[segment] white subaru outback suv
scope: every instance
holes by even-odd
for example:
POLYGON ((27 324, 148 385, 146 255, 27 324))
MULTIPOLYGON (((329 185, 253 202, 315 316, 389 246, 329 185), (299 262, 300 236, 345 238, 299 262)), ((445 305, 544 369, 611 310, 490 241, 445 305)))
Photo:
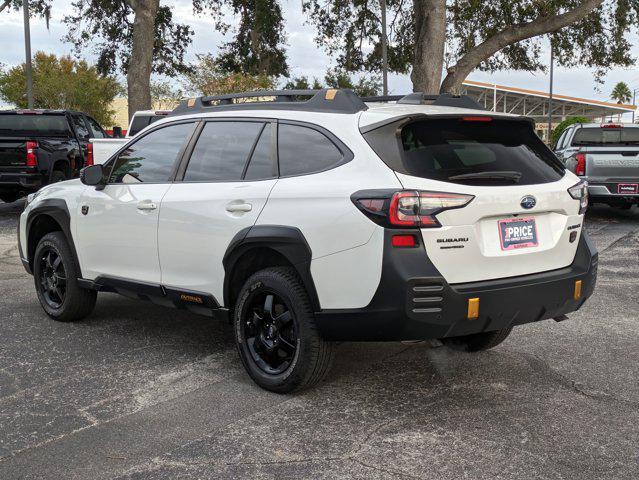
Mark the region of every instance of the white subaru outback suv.
POLYGON ((20 254, 26 270, 34 275, 38 298, 47 315, 59 321, 79 320, 92 312, 98 291, 115 292, 212 316, 225 316, 232 322, 239 355, 249 375, 262 388, 287 393, 317 383, 330 368, 335 340, 364 341, 440 339, 445 345, 468 351, 485 350, 502 342, 515 325, 547 319, 564 320, 566 313, 578 310, 594 290, 598 255, 583 230, 584 212, 588 202, 586 185, 564 167, 535 134, 531 119, 484 111, 467 97, 409 95, 389 103, 366 103, 349 90, 313 91, 272 91, 190 99, 127 143, 106 164, 85 167, 80 179, 51 185, 30 196, 19 225, 20 254))

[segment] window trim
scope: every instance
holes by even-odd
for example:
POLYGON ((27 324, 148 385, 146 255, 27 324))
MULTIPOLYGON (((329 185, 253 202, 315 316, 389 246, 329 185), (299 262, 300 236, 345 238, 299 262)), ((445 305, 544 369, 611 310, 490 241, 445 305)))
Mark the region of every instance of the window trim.
POLYGON ((176 183, 191 184, 224 183, 236 183, 266 181, 277 179, 279 174, 279 162, 277 156, 277 146, 273 139, 273 132, 277 132, 277 120, 272 118, 254 117, 216 117, 206 118, 200 118, 200 125, 195 133, 192 137, 177 169, 174 181, 176 183), (233 180, 183 180, 196 145, 206 124, 212 122, 236 122, 261 123, 262 127, 253 144, 242 171, 242 178, 233 180), (276 166, 278 172, 276 176, 267 178, 253 179, 246 180, 244 177, 253 154, 259 140, 267 124, 271 124, 271 156, 276 166))
POLYGON ((200 127, 201 119, 183 119, 173 122, 161 124, 156 127, 149 130, 141 136, 137 136, 129 142, 127 142, 103 164, 104 170, 108 169, 108 173, 105 173, 106 178, 110 179, 117 159, 123 151, 134 145, 148 135, 160 129, 182 124, 193 124, 191 131, 185 138, 186 140, 177 155, 171 173, 166 181, 158 182, 142 182, 138 184, 128 184, 106 181, 105 187, 111 185, 147 185, 170 184, 175 182, 176 175, 184 157, 185 152, 192 141, 195 133, 200 127))
POLYGON ((327 129, 321 126, 307 122, 292 120, 278 119, 277 124, 276 150, 277 160, 278 179, 292 178, 317 174, 332 170, 352 161, 354 157, 353 153, 340 139, 327 129), (281 171, 279 155, 279 125, 291 125, 309 128, 322 134, 335 146, 342 155, 341 160, 333 165, 324 169, 290 175, 282 175, 281 171))

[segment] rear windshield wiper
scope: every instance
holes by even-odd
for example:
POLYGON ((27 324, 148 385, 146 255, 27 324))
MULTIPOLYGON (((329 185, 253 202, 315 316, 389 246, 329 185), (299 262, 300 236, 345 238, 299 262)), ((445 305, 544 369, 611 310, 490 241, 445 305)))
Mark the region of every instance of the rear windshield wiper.
POLYGON ((515 171, 485 171, 483 172, 478 172, 465 174, 455 175, 447 178, 450 180, 506 180, 511 181, 514 183, 518 183, 522 177, 522 173, 515 171))

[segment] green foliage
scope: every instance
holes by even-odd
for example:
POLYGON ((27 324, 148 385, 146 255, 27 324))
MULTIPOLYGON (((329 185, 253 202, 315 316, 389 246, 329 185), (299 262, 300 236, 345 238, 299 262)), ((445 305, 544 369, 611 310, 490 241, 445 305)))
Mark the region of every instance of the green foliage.
POLYGON ((324 87, 317 78, 313 78, 311 82, 307 76, 300 76, 288 79, 282 88, 290 90, 297 90, 320 89, 324 87))
MULTIPOLYGON (((602 6, 595 10, 583 20, 551 35, 557 63, 568 68, 581 65, 595 69, 597 80, 611 67, 633 65, 633 60, 630 55, 630 36, 638 21, 639 2, 632 0, 605 0, 602 6)), ((381 64, 381 35, 379 2, 332 0, 327 4, 322 0, 303 0, 303 6, 318 31, 316 41, 332 55, 336 55, 339 67, 351 72, 365 70, 379 71, 381 64)), ((528 23, 536 19, 559 15, 580 4, 580 0, 485 0, 456 0, 447 3, 448 24, 446 64, 451 67, 464 54, 501 31, 528 23)), ((404 74, 412 66, 414 41, 413 6, 423 3, 388 0, 387 5, 389 24, 389 69, 404 74)), ((536 37, 508 46, 479 65, 482 70, 493 71, 504 69, 535 71, 544 70, 546 59, 541 48, 548 37, 536 37)))
POLYGON ((380 79, 376 77, 368 78, 362 77, 356 82, 343 70, 329 70, 325 76, 325 82, 328 87, 339 88, 347 88, 353 90, 358 96, 362 97, 379 95, 382 85, 380 79))
MULTIPOLYGON (((34 108, 69 109, 86 112, 103 125, 112 124, 114 112, 111 108, 112 101, 117 96, 123 93, 123 89, 114 76, 107 76, 99 74, 95 66, 91 66, 84 60, 77 61, 67 56, 59 57, 41 52, 37 52, 33 59, 34 108)), ((27 108, 25 69, 25 64, 5 70, 0 70, 0 98, 15 105, 19 108, 27 108)))
POLYGON ((618 82, 613 89, 611 93, 611 98, 617 101, 618 103, 627 104, 632 100, 632 93, 628 85, 624 82, 618 82))
POLYGON ((282 76, 288 75, 288 68, 284 46, 285 37, 282 13, 279 0, 229 0, 235 14, 240 16, 240 22, 233 41, 226 43, 222 48, 222 52, 217 60, 221 69, 228 72, 239 73, 255 76, 282 76))
MULTIPOLYGON (((76 0, 72 3, 73 13, 64 17, 64 22, 69 28, 64 40, 73 44, 76 55, 80 54, 89 46, 97 58, 97 68, 100 73, 110 74, 120 70, 127 73, 132 43, 133 11, 126 0, 76 0)), ((155 39, 153 57, 153 72, 171 76, 187 71, 187 66, 184 60, 187 48, 190 44, 193 31, 189 26, 175 23, 171 7, 160 5, 155 21, 155 39)), ((200 4, 201 9, 206 8, 200 4)))
POLYGON ((585 117, 576 116, 574 117, 570 117, 561 122, 553 129, 552 134, 552 145, 556 145, 561 135, 565 130, 567 128, 571 125, 577 123, 588 123, 591 121, 585 117))
POLYGON ((185 90, 190 93, 197 95, 214 95, 269 89, 275 88, 276 80, 274 77, 265 74, 253 75, 228 71, 221 67, 217 60, 210 54, 204 55, 197 55, 197 63, 184 75, 183 80, 185 90))
POLYGON ((283 87, 285 89, 319 89, 327 87, 334 88, 347 88, 352 90, 361 97, 379 95, 382 87, 381 80, 377 77, 360 77, 356 82, 345 70, 328 70, 324 78, 324 85, 318 79, 313 78, 312 82, 305 76, 295 77, 288 80, 283 87))
POLYGON ((170 81, 152 81, 150 89, 154 108, 162 110, 174 109, 185 96, 184 92, 180 89, 175 87, 170 81))

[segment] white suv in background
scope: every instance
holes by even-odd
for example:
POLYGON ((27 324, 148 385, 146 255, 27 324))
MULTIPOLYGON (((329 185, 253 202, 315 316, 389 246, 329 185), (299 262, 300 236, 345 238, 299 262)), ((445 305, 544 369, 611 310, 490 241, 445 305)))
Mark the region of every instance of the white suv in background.
POLYGON ((288 392, 317 383, 329 370, 335 341, 440 339, 448 346, 476 352, 500 344, 515 325, 547 319, 563 320, 592 294, 596 279, 597 253, 583 231, 584 212, 588 202, 586 185, 564 167, 535 134, 531 119, 485 111, 465 97, 411 95, 368 104, 348 90, 273 91, 189 99, 163 120, 150 125, 105 164, 84 168, 80 179, 52 185, 31 196, 19 224, 20 250, 25 268, 34 275, 38 298, 49 317, 63 321, 79 320, 93 311, 97 291, 113 291, 208 315, 231 317, 240 358, 254 382, 271 391, 288 392))

